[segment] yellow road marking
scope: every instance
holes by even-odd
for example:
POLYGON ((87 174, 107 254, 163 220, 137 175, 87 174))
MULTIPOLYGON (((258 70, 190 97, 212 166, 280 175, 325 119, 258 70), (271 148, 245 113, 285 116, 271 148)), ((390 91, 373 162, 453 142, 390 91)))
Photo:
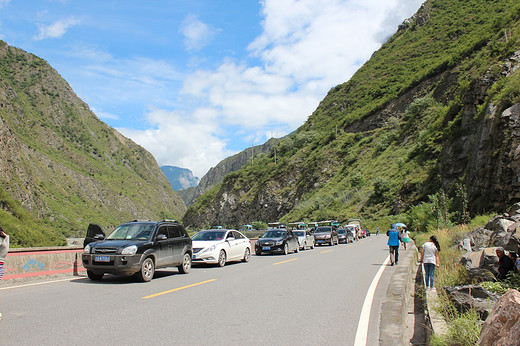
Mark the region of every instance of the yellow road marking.
POLYGON ((330 249, 329 250, 325 250, 319 253, 323 253, 321 254, 331 252, 335 250, 330 249))
POLYGON ((292 259, 291 259, 275 263, 273 263, 273 265, 277 265, 293 261, 298 260, 298 258, 294 258, 292 259))
POLYGON ((143 299, 147 299, 156 297, 162 295, 185 289, 188 288, 204 284, 211 282, 216 281, 216 279, 212 279, 210 280, 209 280, 193 284, 185 286, 170 290, 161 292, 147 296, 141 298, 143 299))

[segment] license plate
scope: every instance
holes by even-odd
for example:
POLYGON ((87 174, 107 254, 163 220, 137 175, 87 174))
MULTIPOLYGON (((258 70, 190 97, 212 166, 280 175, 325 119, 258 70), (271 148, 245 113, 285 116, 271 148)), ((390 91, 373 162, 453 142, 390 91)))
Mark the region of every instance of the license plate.
POLYGON ((193 255, 192 258, 194 261, 196 259, 196 255, 193 255))
POLYGON ((271 249, 271 247, 269 246, 263 246, 262 249, 263 250, 267 251, 271 249))
POLYGON ((317 240, 318 243, 321 243, 325 240, 317 240))
POLYGON ((110 262, 110 256, 95 256, 95 261, 98 262, 110 262))

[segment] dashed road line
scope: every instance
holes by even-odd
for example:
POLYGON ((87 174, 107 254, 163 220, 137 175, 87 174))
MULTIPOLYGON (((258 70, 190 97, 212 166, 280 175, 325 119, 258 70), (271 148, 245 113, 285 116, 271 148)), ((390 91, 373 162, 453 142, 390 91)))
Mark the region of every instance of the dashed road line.
POLYGON ((279 262, 273 263, 273 265, 277 265, 282 264, 293 261, 300 259, 298 258, 295 258, 291 259, 279 262))
POLYGON ((170 290, 161 292, 147 296, 143 297, 140 298, 145 299, 147 299, 156 297, 162 295, 178 291, 200 285, 216 281, 216 279, 210 279, 212 280, 208 280, 201 282, 185 286, 180 287, 170 290))

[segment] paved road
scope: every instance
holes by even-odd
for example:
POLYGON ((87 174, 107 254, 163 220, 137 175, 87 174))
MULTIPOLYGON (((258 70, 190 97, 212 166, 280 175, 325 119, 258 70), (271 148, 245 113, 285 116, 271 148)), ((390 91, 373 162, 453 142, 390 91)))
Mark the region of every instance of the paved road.
MULTIPOLYGON (((209 267, 194 267, 189 275, 178 274, 176 269, 158 271, 151 283, 138 283, 126 278, 106 275, 102 282, 93 282, 86 278, 80 278, 48 284, 4 289, 0 289, 0 310, 4 316, 0 326, 0 344, 5 345, 83 345, 144 344, 157 345, 190 344, 232 345, 239 344, 300 345, 353 345, 359 318, 365 296, 373 278, 387 256, 386 236, 371 237, 350 245, 324 246, 290 255, 252 256, 250 263, 228 264, 225 268, 209 267)), ((376 293, 370 321, 368 345, 377 344, 380 307, 389 277, 395 267, 386 267, 376 293)))

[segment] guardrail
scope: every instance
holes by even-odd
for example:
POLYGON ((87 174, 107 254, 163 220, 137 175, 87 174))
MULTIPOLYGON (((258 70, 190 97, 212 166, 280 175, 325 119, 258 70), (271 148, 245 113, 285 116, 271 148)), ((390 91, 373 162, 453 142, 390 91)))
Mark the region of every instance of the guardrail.
POLYGON ((7 255, 4 266, 5 272, 2 280, 10 280, 17 279, 22 280, 42 276, 54 276, 70 274, 71 276, 76 275, 86 270, 82 265, 81 256, 83 248, 79 246, 68 246, 66 247, 28 248, 11 249, 7 255))

